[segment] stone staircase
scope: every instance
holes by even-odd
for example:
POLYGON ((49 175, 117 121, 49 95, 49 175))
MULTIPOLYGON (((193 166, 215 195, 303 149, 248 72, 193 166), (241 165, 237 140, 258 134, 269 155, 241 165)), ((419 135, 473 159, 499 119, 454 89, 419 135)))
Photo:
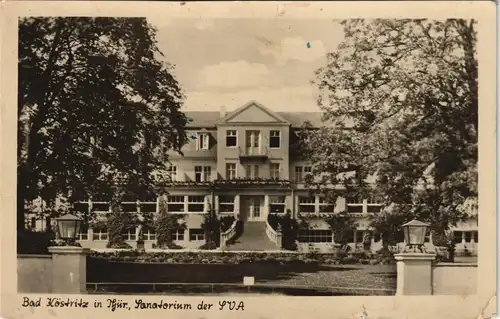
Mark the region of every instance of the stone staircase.
POLYGON ((276 246, 268 237, 266 233, 266 222, 245 222, 243 226, 243 230, 241 235, 237 237, 234 243, 225 247, 229 251, 254 251, 275 250, 279 250, 276 246))

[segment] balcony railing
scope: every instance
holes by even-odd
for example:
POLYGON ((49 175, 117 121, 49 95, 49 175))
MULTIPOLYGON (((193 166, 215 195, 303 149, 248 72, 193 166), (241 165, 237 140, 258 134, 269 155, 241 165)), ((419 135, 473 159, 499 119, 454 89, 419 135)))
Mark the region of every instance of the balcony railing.
POLYGON ((249 160, 252 159, 263 160, 267 159, 269 157, 269 153, 267 148, 265 147, 239 147, 239 156, 241 161, 241 159, 245 159, 249 160))

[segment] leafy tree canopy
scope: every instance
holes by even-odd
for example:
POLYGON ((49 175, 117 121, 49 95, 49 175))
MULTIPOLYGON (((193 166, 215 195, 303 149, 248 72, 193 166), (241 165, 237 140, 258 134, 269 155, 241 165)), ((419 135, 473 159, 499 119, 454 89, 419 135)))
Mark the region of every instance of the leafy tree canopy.
MULTIPOLYGON (((18 214, 22 220, 25 201, 40 197, 49 202, 62 195, 73 199, 84 198, 90 194, 102 192, 110 185, 116 184, 125 185, 136 193, 150 191, 147 185, 155 185, 159 176, 152 173, 161 171, 166 167, 168 150, 180 150, 186 139, 184 129, 187 119, 180 110, 184 95, 172 72, 173 66, 164 61, 155 41, 156 31, 144 18, 53 18, 38 17, 19 19, 19 36, 18 135, 18 214)), ((111 194, 116 191, 104 191, 111 194)))
MULTIPOLYGON (((386 213, 415 217, 431 223, 436 230, 441 231, 465 217, 464 204, 468 202, 475 205, 477 196, 478 95, 475 21, 457 20, 436 21, 422 20, 343 20, 345 38, 336 51, 328 54, 326 65, 318 69, 313 83, 320 91, 318 102, 329 125, 316 130, 306 130, 306 153, 315 165, 314 180, 320 185, 345 183, 360 192, 377 193, 387 205, 386 213), (355 171, 354 175, 346 175, 345 171, 355 171)), ((394 219, 380 216, 382 222, 394 219)))

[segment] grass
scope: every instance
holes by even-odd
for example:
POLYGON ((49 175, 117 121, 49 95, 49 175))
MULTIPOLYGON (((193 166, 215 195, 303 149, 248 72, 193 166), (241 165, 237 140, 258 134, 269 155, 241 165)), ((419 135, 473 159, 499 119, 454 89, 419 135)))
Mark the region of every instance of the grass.
MULTIPOLYGON (((309 288, 329 288, 328 294, 351 294, 372 295, 377 293, 366 289, 378 290, 383 289, 396 290, 396 270, 395 265, 335 265, 313 264, 262 264, 258 263, 240 264, 188 264, 142 263, 111 262, 101 259, 90 259, 88 263, 87 281, 96 283, 107 282, 109 287, 114 283, 129 283, 128 288, 120 288, 134 292, 147 292, 136 283, 169 283, 169 287, 155 287, 156 292, 160 289, 173 291, 177 289, 181 291, 194 290, 194 285, 187 288, 186 284, 206 284, 207 287, 214 283, 220 291, 220 284, 228 284, 224 291, 238 290, 238 284, 242 284, 244 275, 254 277, 256 285, 261 285, 261 289, 268 288, 273 291, 280 287, 287 287, 286 291, 278 289, 282 294, 296 286, 296 290, 293 295, 317 295, 317 290, 314 294, 309 288), (173 287, 177 282, 178 288, 173 287)), ((213 286, 207 291, 215 292, 213 286)), ((204 291, 199 285, 200 293, 204 291)))

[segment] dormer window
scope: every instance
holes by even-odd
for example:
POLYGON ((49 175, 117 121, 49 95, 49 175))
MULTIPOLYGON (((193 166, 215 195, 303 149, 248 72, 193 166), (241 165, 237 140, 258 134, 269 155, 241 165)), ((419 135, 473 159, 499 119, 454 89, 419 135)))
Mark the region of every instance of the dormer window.
POLYGON ((198 133, 197 142, 197 149, 200 150, 208 150, 209 148, 209 134, 207 133, 198 133))
POLYGON ((272 130, 270 131, 269 146, 271 148, 280 148, 281 144, 280 135, 280 131, 278 130, 272 130))

